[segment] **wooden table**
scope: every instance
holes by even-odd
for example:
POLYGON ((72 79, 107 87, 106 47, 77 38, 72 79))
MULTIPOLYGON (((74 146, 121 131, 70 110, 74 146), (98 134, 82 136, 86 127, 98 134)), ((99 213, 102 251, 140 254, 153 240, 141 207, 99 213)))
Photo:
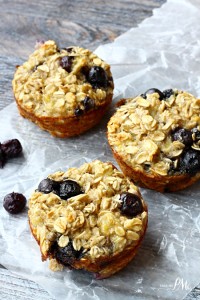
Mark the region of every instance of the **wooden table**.
MULTIPOLYGON (((63 41, 61 46, 76 45, 83 46, 93 50, 99 45, 113 40, 118 36, 132 27, 134 27, 146 18, 152 15, 152 10, 157 7, 161 6, 166 0, 117 0, 113 1, 97 0, 42 0, 38 1, 16 0, 11 1, 5 0, 0 0, 0 5, 1 9, 0 14, 0 38, 1 42, 0 53, 0 110, 9 104, 13 102, 13 98, 11 84, 15 66, 25 60, 29 53, 31 53, 37 39, 63 41)), ((42 300, 51 298, 48 293, 33 282, 23 279, 0 266, 0 299, 27 299, 37 299, 42 300)), ((200 284, 184 299, 200 299, 200 284)))

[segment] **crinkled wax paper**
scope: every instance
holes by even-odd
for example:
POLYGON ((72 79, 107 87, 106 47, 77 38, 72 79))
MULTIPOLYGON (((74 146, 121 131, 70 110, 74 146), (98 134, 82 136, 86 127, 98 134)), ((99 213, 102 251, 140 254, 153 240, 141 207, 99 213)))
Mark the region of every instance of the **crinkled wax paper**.
MULTIPOLYGON (((143 189, 142 193, 149 206, 149 224, 147 233, 140 249, 134 260, 125 269, 109 279, 103 280, 94 280, 92 276, 84 271, 66 270, 62 272, 54 273, 48 270, 48 262, 41 263, 39 248, 30 233, 27 221, 27 211, 17 216, 11 216, 0 206, 0 263, 10 270, 35 281, 45 288, 55 299, 115 299, 182 299, 199 283, 200 275, 200 184, 196 184, 186 190, 171 194, 165 194, 143 189)), ((130 30, 118 38, 112 43, 99 47, 96 52, 104 59, 111 64, 115 82, 115 100, 120 98, 138 94, 152 87, 161 89, 173 87, 190 91, 196 95, 200 95, 200 41, 199 37, 200 27, 200 2, 194 0, 182 1, 171 0, 155 11, 153 17, 146 20, 137 28, 130 30)), ((104 161, 110 160, 114 161, 106 140, 106 124, 112 111, 110 111, 98 127, 79 137, 61 140, 52 137, 47 133, 42 131, 33 124, 19 116, 14 103, 0 112, 0 119, 1 141, 11 138, 17 138, 23 143, 24 155, 18 159, 10 160, 0 172, 0 202, 4 195, 12 191, 24 193, 28 198, 30 194, 37 186, 38 182, 50 173, 60 169, 65 170, 71 166, 79 166, 83 163, 98 158, 104 161)))

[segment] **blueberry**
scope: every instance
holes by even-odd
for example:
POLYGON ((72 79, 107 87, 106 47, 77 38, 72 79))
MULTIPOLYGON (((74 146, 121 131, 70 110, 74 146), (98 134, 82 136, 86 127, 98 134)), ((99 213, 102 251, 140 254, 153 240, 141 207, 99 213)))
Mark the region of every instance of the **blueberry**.
POLYGON ((5 141, 5 142, 1 144, 1 148, 4 153, 7 159, 8 158, 12 158, 16 157, 20 155, 22 151, 22 146, 18 139, 10 139, 12 140, 5 141))
POLYGON ((38 67, 42 65, 44 63, 40 63, 36 65, 35 65, 32 70, 34 73, 36 71, 38 67))
POLYGON ((68 47, 66 48, 67 52, 71 53, 72 52, 74 48, 72 47, 68 47))
POLYGON ((192 132, 189 130, 182 128, 177 128, 173 131, 172 132, 172 140, 175 141, 179 141, 183 143, 184 145, 188 146, 192 145, 193 141, 192 136, 192 132))
POLYGON ((200 140, 200 131, 196 128, 194 128, 190 131, 192 132, 192 136, 194 136, 194 141, 197 142, 200 140))
POLYGON ((127 193, 123 193, 120 195, 120 199, 122 202, 120 207, 122 214, 123 214, 130 217, 134 217, 139 214, 143 212, 143 206, 141 200, 137 195, 131 193, 125 192, 127 193))
POLYGON ((83 191, 81 189, 80 185, 76 182, 72 180, 65 180, 60 183, 60 189, 59 194, 60 198, 66 200, 72 197, 83 193, 83 191))
POLYGON ((72 47, 63 47, 65 48, 60 48, 60 51, 64 50, 68 52, 69 53, 71 53, 72 52, 74 48, 72 47))
POLYGON ((21 212, 24 208, 26 204, 26 199, 22 194, 18 193, 17 193, 11 192, 13 193, 7 194, 4 198, 3 205, 6 211, 12 214, 17 214, 21 212))
POLYGON ((0 168, 3 168, 4 165, 6 160, 4 151, 3 150, 1 146, 2 146, 0 142, 0 168))
POLYGON ((165 98, 163 93, 159 90, 155 88, 152 88, 148 90, 143 94, 141 95, 145 100, 147 98, 147 94, 151 94, 156 93, 159 95, 159 99, 162 100, 165 98))
POLYGON ((196 150, 192 149, 187 150, 189 151, 184 151, 181 156, 180 159, 180 169, 185 172, 191 174, 193 174, 199 171, 200 171, 200 152, 196 150))
POLYGON ((49 178, 45 178, 47 179, 43 179, 39 184, 38 187, 38 191, 46 194, 52 192, 56 193, 57 195, 59 192, 60 183, 57 181, 55 181, 49 178))
POLYGON ((78 117, 82 115, 83 115, 84 111, 85 110, 83 110, 78 107, 78 108, 75 109, 74 113, 76 117, 78 117))
POLYGON ((73 56, 65 56, 61 58, 60 62, 60 66, 64 69, 69 73, 71 72, 72 63, 74 58, 73 56))
POLYGON ((88 74, 87 79, 91 85, 95 88, 102 88, 100 87, 106 88, 108 84, 108 80, 107 75, 105 71, 102 67, 98 66, 95 66, 90 69, 88 74))
POLYGON ((82 249, 78 251, 74 249, 73 245, 71 241, 69 241, 68 245, 64 247, 59 247, 56 241, 52 246, 50 251, 53 256, 54 257, 56 258, 58 262, 66 266, 73 265, 74 262, 82 257, 82 253, 83 251, 82 249))
POLYGON ((171 97, 174 93, 173 89, 167 89, 163 91, 164 98, 170 98, 170 95, 171 97))
POLYGON ((93 108, 94 108, 94 100, 90 98, 89 98, 87 95, 83 101, 84 109, 86 111, 87 111, 93 108))

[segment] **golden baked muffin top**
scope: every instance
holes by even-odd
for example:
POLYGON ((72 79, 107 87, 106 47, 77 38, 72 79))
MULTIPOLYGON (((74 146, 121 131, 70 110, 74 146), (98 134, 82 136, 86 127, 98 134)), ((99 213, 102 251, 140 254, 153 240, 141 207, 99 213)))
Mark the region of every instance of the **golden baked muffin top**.
POLYGON ((121 102, 122 105, 118 108, 116 113, 111 118, 108 124, 108 139, 113 151, 117 153, 123 160, 126 164, 136 169, 151 173, 156 173, 162 175, 171 175, 185 173, 197 173, 200 169, 200 100, 189 93, 182 91, 169 89, 162 92, 156 89, 150 89, 145 93, 134 98, 124 99, 121 102))
POLYGON ((50 40, 42 44, 30 55, 28 60, 23 65, 18 67, 15 73, 13 81, 13 88, 15 97, 22 106, 27 110, 29 110, 39 117, 44 116, 58 117, 63 116, 79 116, 85 112, 96 107, 103 105, 106 101, 107 96, 113 95, 113 80, 110 70, 110 66, 89 50, 78 47, 71 47, 59 49, 55 42, 50 40))
POLYGON ((86 163, 78 168, 71 168, 64 172, 57 172, 49 176, 40 183, 37 191, 34 192, 29 201, 29 219, 33 234, 36 231, 35 237, 39 243, 44 257, 49 254, 54 256, 50 265, 51 269, 56 270, 60 268, 59 264, 55 263, 55 259, 64 265, 65 263, 62 253, 71 253, 70 261, 76 258, 85 259, 89 258, 92 261, 104 257, 112 256, 123 251, 124 248, 135 247, 144 233, 147 223, 147 207, 137 187, 110 163, 105 163, 97 160, 90 163, 86 163))

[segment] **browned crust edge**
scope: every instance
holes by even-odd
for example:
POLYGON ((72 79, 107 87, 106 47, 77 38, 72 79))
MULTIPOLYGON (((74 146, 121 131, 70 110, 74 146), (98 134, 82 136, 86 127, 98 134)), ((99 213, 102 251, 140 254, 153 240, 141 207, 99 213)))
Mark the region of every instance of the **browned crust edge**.
POLYGON ((53 136, 61 138, 65 138, 79 135, 93 127, 99 123, 109 106, 112 101, 112 94, 107 96, 104 104, 100 106, 95 109, 88 112, 79 117, 74 116, 70 117, 39 117, 34 114, 31 110, 24 109, 23 107, 17 99, 16 100, 17 105, 20 115, 38 125, 42 129, 47 131, 53 136))
MULTIPOLYGON (((127 266, 128 263, 133 259, 137 252, 138 248, 139 248, 144 237, 147 229, 148 221, 148 215, 147 213, 147 218, 146 222, 145 227, 141 236, 137 244, 132 247, 129 246, 129 247, 122 252, 113 256, 110 257, 98 258, 95 263, 90 261, 89 259, 85 259, 77 260, 74 263, 71 267, 75 269, 83 269, 90 272, 94 273, 95 278, 98 279, 104 279, 109 277, 122 269, 127 266)), ((38 244, 40 248, 41 256, 43 261, 47 260, 49 258, 54 258, 49 254, 44 255, 42 252, 39 240, 37 238, 36 231, 33 227, 31 223, 29 217, 29 224, 31 232, 33 236, 38 244)), ((148 209, 145 203, 144 207, 144 211, 148 212, 148 209)))
POLYGON ((163 193, 166 192, 174 192, 187 188, 200 179, 200 173, 196 173, 195 175, 184 174, 171 176, 162 176, 156 173, 150 174, 145 172, 141 170, 136 169, 129 166, 124 162, 122 157, 116 152, 111 148, 112 149, 113 155, 125 176, 126 176, 133 180, 134 183, 139 186, 142 187, 158 191, 163 193))

